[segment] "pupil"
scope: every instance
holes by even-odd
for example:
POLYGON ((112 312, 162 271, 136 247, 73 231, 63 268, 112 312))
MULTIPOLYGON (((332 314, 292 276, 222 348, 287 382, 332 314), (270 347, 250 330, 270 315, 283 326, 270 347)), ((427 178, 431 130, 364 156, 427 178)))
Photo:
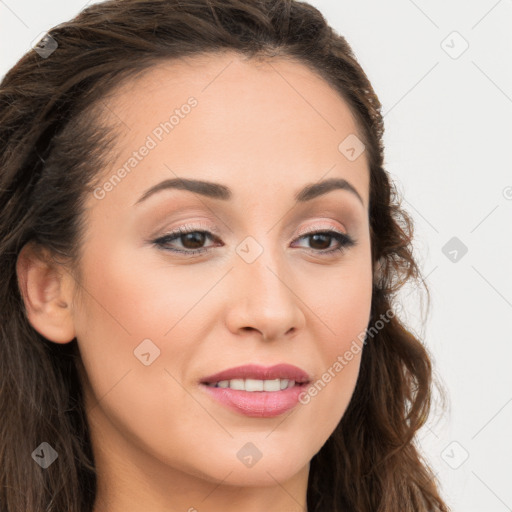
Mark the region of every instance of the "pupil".
MULTIPOLYGON (((330 236, 326 234, 316 234, 311 236, 311 244, 315 249, 314 244, 317 240, 318 241, 319 236, 321 240, 322 237, 323 238, 325 242, 325 240, 330 238, 330 236)), ((330 244, 331 243, 327 243, 326 247, 317 247, 315 248, 323 249, 328 248, 330 244)))
POLYGON ((203 242, 204 244, 204 233, 194 232, 193 233, 189 233, 185 235, 183 235, 182 240, 182 242, 185 247, 193 249, 196 248, 200 248, 202 244, 203 242), (183 243, 183 241, 189 239, 187 240, 192 241, 193 247, 189 247, 186 243, 183 243), (195 242, 198 245, 194 245, 195 242))

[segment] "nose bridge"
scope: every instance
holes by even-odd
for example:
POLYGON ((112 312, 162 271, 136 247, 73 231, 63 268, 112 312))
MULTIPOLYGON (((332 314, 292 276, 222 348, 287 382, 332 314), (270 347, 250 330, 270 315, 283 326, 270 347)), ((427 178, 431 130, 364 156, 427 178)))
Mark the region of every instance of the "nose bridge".
POLYGON ((285 255, 279 246, 273 243, 274 238, 268 234, 256 237, 248 236, 239 245, 236 249, 238 261, 234 270, 234 277, 238 288, 231 296, 230 319, 232 323, 231 327, 235 329, 250 327, 258 329, 267 337, 276 337, 300 326, 302 322, 302 312, 300 308, 300 302, 293 290, 293 283, 291 283, 291 274, 288 270, 285 255))
POLYGON ((275 300, 289 299, 289 290, 285 285, 288 274, 284 260, 284 255, 278 247, 271 247, 271 237, 267 237, 264 242, 257 242, 254 238, 250 237, 239 248, 238 254, 241 259, 237 266, 240 274, 240 279, 247 284, 248 289, 262 297, 272 298, 275 300), (242 252, 249 247, 249 252, 244 253, 242 252))

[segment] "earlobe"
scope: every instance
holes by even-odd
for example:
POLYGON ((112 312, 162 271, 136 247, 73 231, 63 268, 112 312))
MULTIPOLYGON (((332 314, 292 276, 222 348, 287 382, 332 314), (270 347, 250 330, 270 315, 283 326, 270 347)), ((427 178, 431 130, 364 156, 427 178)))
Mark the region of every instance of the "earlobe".
POLYGON ((29 322, 33 328, 48 340, 58 343, 66 343, 72 341, 75 335, 71 304, 71 297, 68 290, 67 281, 72 278, 61 269, 51 259, 46 251, 35 247, 35 245, 29 242, 23 247, 18 256, 16 268, 19 289, 24 302, 26 314, 29 322))

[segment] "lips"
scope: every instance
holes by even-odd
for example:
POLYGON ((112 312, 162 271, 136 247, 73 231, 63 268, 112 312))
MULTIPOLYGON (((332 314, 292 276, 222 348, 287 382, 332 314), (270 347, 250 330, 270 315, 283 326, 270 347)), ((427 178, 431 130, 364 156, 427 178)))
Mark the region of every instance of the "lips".
POLYGON ((252 364, 231 368, 208 376, 199 381, 203 384, 213 384, 222 381, 236 379, 250 379, 263 380, 286 379, 293 380, 299 384, 308 383, 311 377, 303 370, 294 365, 286 364, 279 364, 269 367, 252 364))
MULTIPOLYGON (((303 370, 294 365, 286 364, 279 364, 269 367, 250 364, 229 369, 203 378, 200 382, 201 393, 205 393, 213 400, 239 414, 255 418, 272 418, 291 410, 299 404, 299 398, 304 388, 311 380, 309 375, 303 370), (272 389, 262 390, 254 390, 255 381, 274 381, 279 379, 281 384, 290 381, 288 386, 279 390, 272 389), (245 382, 245 388, 251 382, 249 386, 253 389, 237 389, 233 386, 221 386, 217 387, 213 385, 223 381, 226 385, 229 380, 231 384, 245 382)), ((260 383, 257 387, 262 387, 260 383)))

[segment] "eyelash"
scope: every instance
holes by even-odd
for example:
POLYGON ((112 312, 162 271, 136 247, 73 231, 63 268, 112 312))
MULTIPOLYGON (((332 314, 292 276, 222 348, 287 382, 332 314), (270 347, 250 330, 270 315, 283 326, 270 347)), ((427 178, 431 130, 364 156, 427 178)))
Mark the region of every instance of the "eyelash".
MULTIPOLYGON (((187 226, 181 226, 181 227, 158 238, 152 241, 156 246, 164 250, 189 256, 196 254, 207 252, 214 247, 207 248, 193 249, 186 250, 170 249, 165 246, 170 242, 178 239, 182 236, 193 233, 198 233, 205 234, 213 241, 219 237, 209 231, 187 226)), ((315 235, 327 235, 331 238, 333 238, 341 245, 332 249, 323 250, 309 249, 309 251, 322 255, 333 256, 337 253, 342 253, 347 249, 357 244, 356 240, 346 234, 333 230, 324 229, 317 231, 309 231, 300 235, 295 241, 305 238, 311 237, 315 235)))

